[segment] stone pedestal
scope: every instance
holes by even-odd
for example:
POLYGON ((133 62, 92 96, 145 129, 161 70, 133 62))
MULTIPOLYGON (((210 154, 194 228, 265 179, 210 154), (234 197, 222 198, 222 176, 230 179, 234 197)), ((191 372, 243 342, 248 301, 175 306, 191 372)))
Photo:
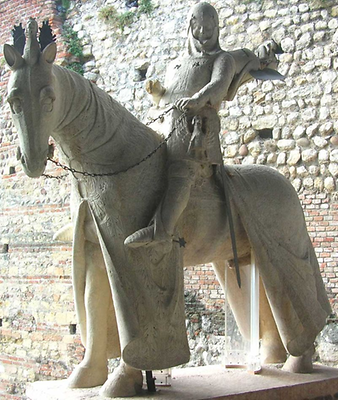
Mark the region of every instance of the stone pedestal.
MULTIPOLYGON (((159 387, 157 393, 149 394, 145 389, 142 396, 132 398, 136 399, 186 400, 218 399, 231 400, 291 400, 338 399, 338 369, 316 366, 313 374, 293 374, 283 371, 276 367, 263 367, 262 372, 255 375, 242 370, 228 370, 220 366, 203 367, 180 369, 173 369, 172 374, 172 387, 159 387)), ((27 394, 28 400, 84 400, 88 399, 95 400, 104 399, 99 396, 99 387, 88 389, 67 389, 64 381, 48 381, 31 383, 27 387, 27 394)))

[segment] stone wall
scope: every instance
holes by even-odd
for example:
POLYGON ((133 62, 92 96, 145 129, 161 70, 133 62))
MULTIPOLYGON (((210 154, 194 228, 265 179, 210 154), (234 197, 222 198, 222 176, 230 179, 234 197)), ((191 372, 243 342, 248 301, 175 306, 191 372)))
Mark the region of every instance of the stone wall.
MULTIPOLYGON (((53 233, 69 220, 69 185, 66 179, 63 183, 42 179, 29 179, 23 173, 16 160, 17 136, 10 120, 8 106, 6 102, 6 89, 9 73, 1 53, 0 72, 0 171, 1 175, 0 192, 0 364, 0 399, 24 399, 25 382, 34 380, 64 378, 82 358, 83 350, 76 328, 71 278, 71 245, 64 243, 60 245, 52 240, 53 233)), ((49 19, 59 38, 62 22, 54 1, 36 0, 29 1, 17 0, 6 1, 0 0, 0 30, 1 52, 3 43, 12 43, 10 30, 21 22, 26 23, 31 16, 41 21, 49 19)), ((64 53, 64 46, 61 40, 60 51, 64 53)))
MULTIPOLYGON (((285 82, 252 82, 242 87, 234 101, 223 105, 221 139, 226 163, 252 163, 265 164, 277 169, 289 178, 299 193, 324 280, 335 312, 338 308, 337 229, 338 220, 337 191, 338 159, 337 137, 338 133, 338 81, 337 77, 338 7, 327 1, 221 1, 212 1, 219 12, 221 28, 221 46, 227 50, 245 47, 253 50, 266 39, 273 38, 283 47, 279 70, 287 76, 285 82)), ((9 71, 1 60, 0 65, 0 174, 0 245, 0 397, 10 399, 23 398, 25 382, 40 379, 55 379, 67 376, 83 354, 76 328, 71 285, 71 244, 53 242, 52 234, 69 221, 69 180, 31 179, 25 177, 16 158, 17 136, 10 120, 5 95, 9 71)), ((178 56, 185 45, 187 12, 194 1, 173 0, 153 1, 154 9, 149 15, 143 13, 122 31, 106 23, 97 16, 103 7, 112 6, 120 13, 126 12, 124 0, 108 1, 72 1, 65 21, 76 32, 83 45, 85 76, 99 85, 141 119, 145 119, 151 102, 144 89, 144 77, 163 79, 168 62, 178 56)), ((193 351, 191 365, 207 364, 219 361, 224 332, 223 323, 223 296, 210 265, 186 268, 185 292, 187 305, 187 323, 190 345, 193 351)), ((0 44, 9 43, 12 26, 33 16, 41 21, 50 18, 58 38, 59 62, 67 65, 65 39, 61 36, 63 23, 60 13, 60 2, 19 0, 0 1, 0 44)), ((63 173, 48 165, 48 171, 57 174, 63 173)), ((330 352, 335 341, 330 339, 330 352)), ((324 351, 318 353, 325 360, 324 351)), ((336 325, 331 323, 328 332, 336 325)))

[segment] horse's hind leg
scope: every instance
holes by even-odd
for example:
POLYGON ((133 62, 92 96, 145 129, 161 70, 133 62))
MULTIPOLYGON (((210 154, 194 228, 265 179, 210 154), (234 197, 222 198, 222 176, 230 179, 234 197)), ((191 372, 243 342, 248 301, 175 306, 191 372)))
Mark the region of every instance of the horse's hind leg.
POLYGON ((266 296, 264 287, 262 282, 260 279, 260 336, 262 341, 261 344, 261 355, 263 364, 272 363, 280 363, 285 362, 286 358, 286 351, 279 334, 271 309, 266 296))
POLYGON ((233 313, 239 329, 244 338, 249 339, 250 337, 249 315, 250 311, 250 298, 249 289, 247 286, 247 279, 243 279, 245 275, 249 272, 247 267, 242 268, 241 264, 240 272, 242 279, 242 285, 241 289, 238 287, 235 269, 229 267, 227 261, 222 261, 220 262, 214 262, 213 265, 218 279, 225 293, 227 293, 227 300, 233 313), (227 273, 225 279, 225 270, 227 267, 227 273))
MULTIPOLYGON (((227 298, 237 324, 241 333, 245 339, 250 339, 250 292, 248 275, 250 274, 250 265, 248 265, 248 258, 239 259, 240 265, 240 271, 242 278, 242 284, 241 288, 238 287, 235 268, 228 268, 227 273, 227 298)), ((286 358, 286 352, 281 340, 269 305, 265 295, 264 287, 260 283, 260 336, 262 340, 261 347, 262 363, 275 363, 284 362, 286 358)), ((213 264, 218 278, 224 291, 225 289, 225 270, 227 263, 223 262, 218 262, 213 264)))
POLYGON ((289 356, 282 369, 285 371, 295 373, 309 373, 313 372, 313 367, 312 358, 315 351, 314 345, 313 345, 301 356, 295 356, 289 355, 289 356))
POLYGON ((262 342, 262 357, 263 363, 278 363, 285 362, 283 369, 285 371, 295 373, 309 373, 313 371, 312 357, 314 353, 314 346, 312 346, 300 356, 294 356, 290 355, 285 363, 287 353, 283 344, 282 343, 271 309, 266 296, 262 281, 260 284, 260 327, 262 342))
POLYGON ((68 379, 68 386, 72 388, 81 388, 98 386, 103 384, 106 380, 108 375, 107 362, 107 351, 108 311, 111 301, 111 293, 106 271, 101 251, 99 245, 86 241, 85 248, 85 269, 84 310, 81 333, 83 343, 86 348, 84 359, 74 370, 68 379))

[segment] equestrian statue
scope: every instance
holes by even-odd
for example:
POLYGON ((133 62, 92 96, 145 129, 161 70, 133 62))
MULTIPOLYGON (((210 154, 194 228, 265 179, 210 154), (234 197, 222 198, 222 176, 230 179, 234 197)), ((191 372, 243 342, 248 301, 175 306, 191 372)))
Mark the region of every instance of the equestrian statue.
POLYGON ((219 140, 220 123, 218 112, 222 102, 233 99, 240 85, 252 79, 281 79, 275 70, 277 45, 272 41, 260 48, 257 55, 246 49, 227 52, 220 48, 217 10, 207 3, 197 3, 189 13, 187 50, 168 69, 165 84, 150 80, 146 87, 155 99, 151 114, 163 115, 149 128, 99 87, 76 73, 54 64, 57 53, 55 39, 47 22, 39 30, 37 22, 31 18, 25 32, 21 25, 14 29, 14 45, 4 45, 4 57, 12 72, 8 85, 8 100, 19 137, 19 156, 24 171, 30 178, 38 178, 44 173, 47 161, 52 155, 51 136, 57 144, 60 156, 71 174, 72 186, 71 206, 73 241, 73 281, 76 311, 85 353, 84 358, 68 378, 69 388, 83 388, 103 385, 100 393, 106 397, 134 396, 142 389, 142 370, 159 370, 186 363, 189 359, 184 310, 183 267, 211 262, 220 284, 227 287, 228 300, 243 336, 247 335, 248 288, 244 277, 249 273, 250 255, 254 253, 260 276, 260 333, 262 358, 265 363, 286 362, 283 369, 295 372, 311 372, 314 340, 325 324, 330 308, 313 247, 307 231, 303 213, 297 194, 289 181, 278 172, 265 166, 223 166, 219 140), (107 359, 121 357, 120 365, 108 376, 107 359))

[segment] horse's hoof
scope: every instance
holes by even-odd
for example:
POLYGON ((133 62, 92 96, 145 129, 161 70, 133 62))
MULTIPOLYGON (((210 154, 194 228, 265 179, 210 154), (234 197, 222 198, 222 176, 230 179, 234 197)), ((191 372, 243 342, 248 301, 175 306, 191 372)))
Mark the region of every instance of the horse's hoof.
POLYGON ((286 352, 284 348, 278 345, 274 346, 274 345, 263 346, 263 344, 262 343, 261 352, 261 356, 262 362, 263 364, 267 364, 284 363, 286 360, 286 352))
POLYGON ((154 239, 154 226, 148 226, 150 227, 143 228, 137 231, 131 235, 126 238, 124 242, 125 245, 130 248, 136 248, 147 245, 147 244, 151 243, 154 239))
POLYGON ((105 383, 100 390, 100 396, 111 397, 109 398, 120 397, 131 397, 139 394, 142 390, 143 381, 143 377, 141 371, 128 367, 124 364, 115 369, 112 375, 110 375, 108 379, 105 383))
POLYGON ((314 347, 311 347, 310 349, 306 351, 303 355, 298 357, 290 355, 284 365, 282 369, 285 371, 295 373, 309 373, 313 372, 313 368, 312 357, 314 353, 314 347))
POLYGON ((107 367, 98 368, 97 366, 91 367, 82 366, 79 364, 74 370, 67 380, 67 386, 70 388, 88 388, 98 386, 104 384, 108 377, 108 371, 107 367))

